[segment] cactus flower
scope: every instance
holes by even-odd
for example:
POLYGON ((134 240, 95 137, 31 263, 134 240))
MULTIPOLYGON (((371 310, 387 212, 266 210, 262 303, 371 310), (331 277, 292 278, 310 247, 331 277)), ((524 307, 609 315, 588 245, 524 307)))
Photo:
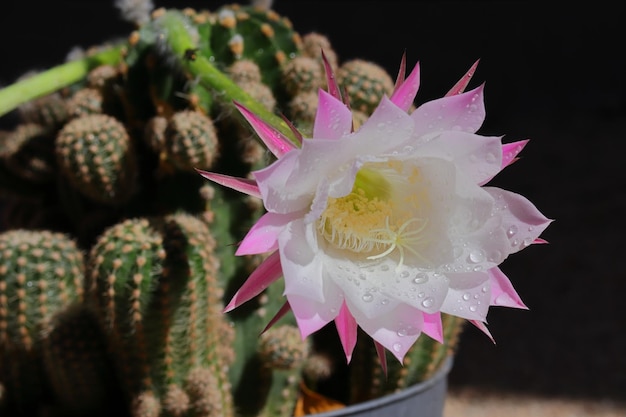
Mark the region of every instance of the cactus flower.
POLYGON ((348 362, 351 357, 359 326, 374 340, 381 358, 386 347, 399 361, 422 333, 442 342, 441 311, 467 319, 489 335, 485 323, 490 305, 526 308, 510 282, 498 266, 508 256, 533 243, 545 242, 538 237, 550 222, 524 196, 486 185, 503 168, 512 163, 527 141, 502 144, 501 137, 476 135, 485 118, 482 86, 463 93, 475 66, 445 96, 410 110, 419 86, 419 64, 406 78, 404 57, 393 95, 384 97, 366 122, 354 132, 350 107, 344 102, 327 64, 328 92, 319 90, 319 104, 311 138, 303 138, 298 146, 241 105, 236 105, 277 159, 272 165, 253 173, 255 179, 240 179, 200 170, 203 177, 262 199, 266 211, 239 245, 236 255, 271 253, 234 296, 226 308, 228 312, 259 294, 270 284, 284 276, 286 303, 279 316, 292 309, 303 339, 334 320, 348 362))

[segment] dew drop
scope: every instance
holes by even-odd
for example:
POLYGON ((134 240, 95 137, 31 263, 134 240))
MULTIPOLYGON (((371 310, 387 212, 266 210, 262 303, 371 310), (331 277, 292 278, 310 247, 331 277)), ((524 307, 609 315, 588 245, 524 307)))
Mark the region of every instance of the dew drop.
POLYGON ((512 225, 508 228, 507 232, 507 236, 510 238, 514 236, 518 231, 518 227, 516 225, 512 225))
POLYGON ((380 266, 380 270, 383 271, 388 271, 389 269, 389 265, 385 264, 384 264, 380 266))
POLYGON ((394 343, 392 347, 394 351, 398 352, 402 349, 402 345, 399 343, 394 343))
POLYGON ((400 273, 400 277, 405 278, 407 278, 410 274, 411 273, 407 270, 404 270, 400 273))
POLYGON ((480 265, 475 265, 477 266, 474 266, 473 270, 474 272, 478 272, 482 270, 484 268, 480 265))
POLYGON ((481 290, 483 293, 487 293, 489 290, 490 289, 486 286, 483 286, 481 290))
POLYGON ((421 304, 422 304, 423 307, 428 308, 433 306, 434 302, 434 301, 433 297, 428 297, 424 299, 421 304))
POLYGON ((470 311, 472 312, 476 312, 477 308, 475 305, 471 305, 469 308, 470 311))
POLYGON ((371 293, 366 293, 362 295, 362 299, 364 302, 368 302, 368 303, 372 301, 374 297, 373 296, 371 293))
POLYGON ((401 328, 397 331, 397 335, 401 337, 403 337, 407 335, 408 333, 406 328, 401 328))
POLYGON ((386 299, 382 299, 380 302, 381 305, 387 305, 389 303, 389 299, 385 298, 386 299))
POLYGON ((425 296, 425 292, 422 291, 417 294, 419 298, 423 298, 425 296))
POLYGON ((427 282, 428 280, 428 275, 422 272, 420 273, 419 273, 413 278, 412 282, 415 284, 422 284, 427 282))
POLYGON ((465 293, 466 294, 463 294, 462 298, 464 298, 462 299, 466 301, 470 300, 471 296, 469 293, 465 293))
POLYGON ((526 247, 532 244, 532 239, 530 238, 525 238, 522 243, 522 246, 525 247, 526 247))
POLYGON ((359 273, 358 277, 360 278, 358 279, 365 280, 366 278, 366 274, 364 273, 359 273))
POLYGON ((484 251, 480 249, 475 249, 477 250, 473 250, 469 253, 468 260, 469 262, 474 263, 479 263, 484 261, 485 259, 485 255, 484 251))

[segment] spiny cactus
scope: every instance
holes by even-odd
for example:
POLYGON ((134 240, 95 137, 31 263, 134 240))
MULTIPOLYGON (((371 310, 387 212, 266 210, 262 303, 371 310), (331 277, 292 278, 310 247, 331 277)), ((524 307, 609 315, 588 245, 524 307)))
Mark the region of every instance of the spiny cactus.
POLYGON ((196 400, 184 391, 185 380, 193 369, 208 369, 218 380, 220 403, 213 406, 226 416, 232 413, 229 382, 225 372, 233 355, 228 353, 229 345, 223 340, 229 328, 221 312, 222 291, 217 284, 217 261, 212 252, 215 242, 205 224, 191 215, 182 214, 163 218, 128 220, 112 227, 104 232, 90 253, 90 292, 98 298, 97 307, 106 333, 110 338, 111 346, 127 399, 140 408, 132 408, 133 415, 141 415, 148 397, 152 396, 160 401, 160 408, 165 412, 174 414, 193 409, 196 400))
POLYGON ((264 10, 248 6, 226 5, 215 11, 216 21, 212 26, 210 43, 211 51, 218 61, 230 66, 235 60, 244 59, 251 59, 261 68, 262 82, 271 87, 275 94, 280 91, 279 86, 280 66, 298 53, 301 46, 300 35, 294 31, 291 22, 287 19, 270 10, 264 10))
POLYGON ((165 134, 165 150, 168 160, 178 169, 184 171, 195 172, 195 169, 207 169, 211 168, 218 155, 218 142, 216 130, 212 121, 209 117, 197 111, 184 110, 175 113, 168 122, 165 134))
POLYGON ((350 101, 351 107, 367 114, 371 114, 383 97, 385 95, 390 96, 393 91, 394 86, 393 81, 386 71, 379 65, 372 62, 359 59, 355 59, 346 62, 341 65, 337 72, 337 79, 338 83, 346 88, 350 101))
POLYGON ((83 292, 82 286, 84 269, 83 255, 71 238, 63 234, 46 231, 12 230, 0 234, 0 378, 7 390, 8 401, 18 413, 31 410, 41 402, 47 394, 41 359, 41 332, 53 315, 70 303, 81 299, 83 292))
MULTIPOLYGON (((234 256, 237 244, 264 210, 260 200, 208 184, 194 169, 206 169, 242 177, 266 166, 274 157, 260 142, 232 103, 240 103, 296 143, 297 136, 277 112, 281 110, 306 137, 310 133, 318 103, 318 89, 325 87, 322 52, 348 94, 357 128, 391 86, 389 75, 372 63, 340 62, 328 38, 316 32, 300 36, 287 19, 271 11, 231 4, 215 10, 172 9, 144 10, 135 30, 122 42, 95 47, 78 60, 33 76, 0 93, 0 114, 21 104, 22 123, 13 131, 0 134, 0 195, 3 199, 5 227, 14 228, 19 223, 32 227, 51 226, 75 237, 74 254, 88 253, 88 272, 83 283, 82 260, 68 270, 63 255, 39 262, 40 249, 15 247, 29 232, 43 237, 42 232, 23 231, 0 239, 0 335, 6 340, 30 341, 32 362, 5 360, 18 357, 0 341, 0 406, 24 404, 39 408, 50 405, 62 415, 130 414, 134 417, 292 416, 301 383, 320 391, 349 374, 342 352, 336 355, 323 338, 300 339, 293 316, 288 313, 263 333, 272 316, 284 308, 283 288, 279 282, 265 289, 261 296, 225 315, 221 308, 264 257, 260 256, 234 256), (17 375, 38 375, 27 400, 17 381, 17 375), (53 281, 73 290, 57 307, 45 307, 51 299, 62 299, 59 285, 48 295, 53 281), (41 285, 40 272, 53 267, 55 280, 41 285), (85 302, 79 302, 83 288, 88 292, 85 302)), ((366 400, 400 389, 432 373, 453 347, 458 325, 444 316, 445 347, 423 336, 401 366, 390 360, 388 379, 384 378, 373 347, 358 342, 349 376, 360 388, 351 394, 345 385, 340 396, 345 403, 366 400)), ((61 248, 59 235, 51 234, 40 242, 61 248)))
POLYGON ((125 126, 111 116, 99 114, 92 114, 71 120, 59 132, 56 141, 56 152, 58 164, 63 174, 79 191, 92 200, 105 204, 118 205, 128 201, 134 190, 135 185, 137 164, 135 151, 125 126))

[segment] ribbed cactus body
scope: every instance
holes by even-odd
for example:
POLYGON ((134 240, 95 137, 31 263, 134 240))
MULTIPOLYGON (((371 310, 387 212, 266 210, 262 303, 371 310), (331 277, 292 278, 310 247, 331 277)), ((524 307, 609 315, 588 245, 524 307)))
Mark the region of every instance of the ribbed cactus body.
POLYGON ((128 200, 134 191, 134 183, 137 173, 137 164, 135 151, 125 126, 116 119, 110 116, 101 114, 93 114, 74 119, 67 123, 58 134, 56 142, 56 152, 58 164, 64 175, 79 191, 92 200, 103 204, 118 205, 128 200))
POLYGON ((218 150, 218 141, 216 129, 211 119, 201 112, 189 110, 184 110, 175 113, 168 122, 165 134, 165 148, 168 159, 177 169, 190 172, 195 172, 195 169, 210 169, 217 158, 218 150))
POLYGON ((210 46, 216 60, 230 66, 235 60, 246 59, 254 61, 261 69, 262 81, 271 88, 275 94, 280 91, 280 66, 298 54, 301 46, 301 40, 299 35, 293 28, 290 21, 273 11, 263 10, 249 6, 227 5, 222 7, 215 12, 215 21, 212 25, 210 46))
POLYGON ((228 363, 233 357, 223 339, 229 328, 221 312, 221 291, 217 285, 217 260, 212 253, 215 242, 205 224, 191 215, 173 215, 164 218, 127 220, 106 230, 90 253, 90 270, 93 292, 99 299, 98 308, 105 330, 112 343, 111 347, 125 392, 132 404, 147 404, 147 396, 153 396, 159 400, 162 411, 175 414, 194 407, 194 400, 184 390, 186 378, 193 369, 207 369, 218 378, 220 409, 227 415, 231 414, 230 387, 226 374, 228 363))
POLYGON ((340 85, 346 88, 349 96, 351 107, 364 113, 371 114, 385 95, 390 96, 393 91, 394 85, 393 81, 387 72, 380 65, 367 61, 359 59, 355 59, 343 63, 339 68, 337 72, 337 80, 340 85))
POLYGON ((94 311, 82 303, 75 303, 57 312, 43 330, 42 351, 45 372, 53 397, 53 402, 60 412, 67 416, 103 415, 120 411, 120 405, 118 388, 110 359, 108 355, 106 343, 94 311))
POLYGON ((8 400, 20 411, 36 406, 37 401, 41 401, 45 393, 45 388, 41 359, 41 331, 54 313, 81 299, 83 290, 82 285, 84 267, 82 254, 72 239, 65 235, 46 231, 12 230, 0 234, 0 379, 6 387, 8 400))

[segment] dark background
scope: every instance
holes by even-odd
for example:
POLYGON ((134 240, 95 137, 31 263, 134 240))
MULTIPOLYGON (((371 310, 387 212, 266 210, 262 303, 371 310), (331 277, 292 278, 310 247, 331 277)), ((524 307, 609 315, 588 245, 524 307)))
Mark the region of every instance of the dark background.
MULTIPOLYGON (((417 103, 443 95, 478 57, 482 60, 470 88, 486 81, 487 119, 480 133, 487 135, 504 135, 505 142, 531 138, 519 161, 497 177, 493 184, 521 193, 535 203, 545 215, 556 220, 543 235, 551 244, 533 246, 507 259, 502 266, 531 310, 491 309, 488 325, 497 342, 496 346, 470 325, 463 334, 450 381, 452 388, 472 387, 537 395, 616 400, 626 400, 626 201, 623 144, 626 139, 626 68, 623 27, 626 17, 620 2, 567 2, 557 7, 541 6, 539 2, 475 1, 312 1, 276 0, 273 9, 289 17, 300 34, 315 30, 328 36, 342 61, 358 57, 380 63, 394 78, 404 50, 410 67, 419 59, 422 70, 422 84, 417 103)), ((7 85, 28 69, 40 69, 61 63, 72 46, 88 47, 114 37, 125 37, 133 27, 121 19, 111 0, 4 1, 0 7, 0 85, 7 85)), ((157 6, 215 9, 225 1, 155 1, 157 6)), ((0 119, 1 127, 12 125, 10 115, 0 119)))

